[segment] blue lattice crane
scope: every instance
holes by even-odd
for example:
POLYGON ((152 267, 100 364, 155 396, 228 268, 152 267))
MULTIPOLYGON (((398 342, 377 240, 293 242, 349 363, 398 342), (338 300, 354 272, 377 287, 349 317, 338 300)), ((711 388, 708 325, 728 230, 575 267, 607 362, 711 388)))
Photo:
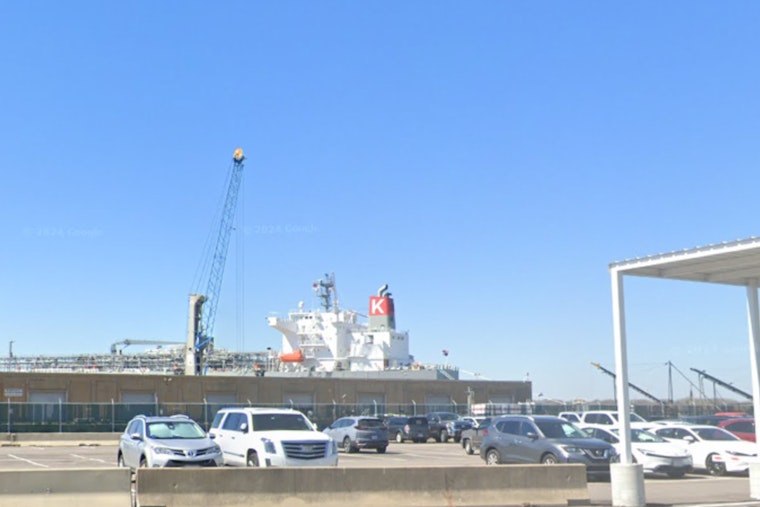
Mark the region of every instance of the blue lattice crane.
POLYGON ((213 349, 213 332, 217 306, 219 299, 228 249, 229 242, 236 210, 237 198, 242 177, 245 157, 242 149, 238 148, 234 151, 230 174, 230 180, 223 207, 222 214, 210 267, 210 273, 206 290, 204 294, 190 294, 190 303, 185 372, 188 375, 199 375, 203 373, 204 359, 206 353, 213 349))

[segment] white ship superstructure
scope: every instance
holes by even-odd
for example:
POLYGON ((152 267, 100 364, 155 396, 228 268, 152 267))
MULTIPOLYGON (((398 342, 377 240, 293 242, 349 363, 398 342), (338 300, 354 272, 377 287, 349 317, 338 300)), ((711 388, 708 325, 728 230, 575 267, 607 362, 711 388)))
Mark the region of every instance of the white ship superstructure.
POLYGON ((282 346, 279 370, 286 372, 335 372, 339 371, 368 372, 410 368, 414 359, 409 353, 409 338, 407 332, 400 332, 395 329, 395 314, 394 303, 387 285, 382 286, 376 295, 369 298, 369 317, 367 325, 359 322, 361 315, 354 311, 340 309, 336 297, 334 277, 329 276, 313 285, 322 301, 322 309, 305 311, 303 303, 299 303, 299 309, 289 313, 287 318, 269 317, 268 325, 282 333, 282 346))

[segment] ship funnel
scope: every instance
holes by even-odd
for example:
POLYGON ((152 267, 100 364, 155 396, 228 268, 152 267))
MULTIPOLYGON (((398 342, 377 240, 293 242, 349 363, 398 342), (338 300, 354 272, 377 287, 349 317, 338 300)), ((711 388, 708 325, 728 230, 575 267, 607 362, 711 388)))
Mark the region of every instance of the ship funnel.
POLYGON ((395 316, 394 303, 390 292, 388 292, 388 284, 385 284, 378 289, 377 296, 371 296, 369 303, 369 321, 368 323, 370 331, 388 331, 395 330, 395 316))

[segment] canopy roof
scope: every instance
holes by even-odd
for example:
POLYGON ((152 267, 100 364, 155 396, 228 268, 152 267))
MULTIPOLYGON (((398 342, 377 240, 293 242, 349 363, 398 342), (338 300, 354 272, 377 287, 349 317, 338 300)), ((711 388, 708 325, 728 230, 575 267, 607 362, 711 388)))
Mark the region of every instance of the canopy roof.
POLYGON ((760 281, 760 237, 740 240, 679 251, 611 263, 610 270, 614 270, 626 275, 705 282, 741 286, 758 285, 760 281))

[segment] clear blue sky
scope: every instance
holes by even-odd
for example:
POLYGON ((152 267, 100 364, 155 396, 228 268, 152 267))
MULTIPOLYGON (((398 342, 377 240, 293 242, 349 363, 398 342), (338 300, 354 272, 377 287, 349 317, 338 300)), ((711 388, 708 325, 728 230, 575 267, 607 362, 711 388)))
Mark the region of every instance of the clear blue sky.
MULTIPOLYGON (((283 315, 301 300, 315 307, 310 284, 327 272, 335 272, 342 306, 366 311, 368 297, 386 282, 396 299, 397 326, 410 332, 411 351, 419 362, 441 362, 446 348, 451 363, 489 379, 531 379, 545 398, 610 398, 612 381, 589 365, 592 360, 614 369, 609 262, 760 234, 757 202, 760 162, 760 5, 756 2, 449 1, 5 2, 0 7, 1 112, 0 119, 2 313, 1 350, 12 340, 17 355, 107 352, 111 343, 125 339, 184 340, 188 298, 208 233, 214 227, 232 150, 241 145, 249 156, 216 324, 216 347, 251 351, 280 346, 280 337, 264 321, 273 311, 283 315)), ((634 279, 626 287, 631 382, 666 398, 668 360, 695 381, 690 367, 700 368, 749 391, 750 381, 744 290, 685 283, 634 279)), ((674 373, 675 397, 688 395, 688 382, 674 373)))

